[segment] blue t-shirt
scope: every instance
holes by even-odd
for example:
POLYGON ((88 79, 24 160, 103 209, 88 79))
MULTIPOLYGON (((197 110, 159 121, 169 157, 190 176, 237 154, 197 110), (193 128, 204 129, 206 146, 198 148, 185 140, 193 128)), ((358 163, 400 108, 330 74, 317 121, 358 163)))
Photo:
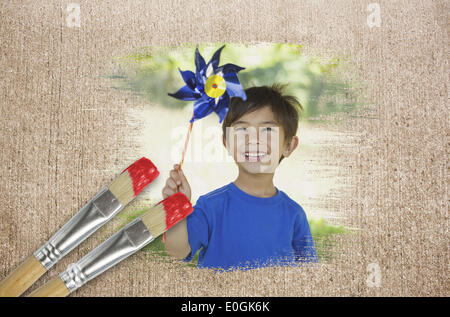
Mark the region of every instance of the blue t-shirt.
POLYGON ((188 240, 192 251, 183 261, 190 262, 199 249, 198 268, 212 268, 228 270, 236 268, 243 269, 271 266, 295 265, 302 262, 318 262, 318 260, 306 215, 302 207, 277 188, 277 193, 274 197, 264 198, 250 195, 241 190, 233 182, 198 198, 193 212, 187 217, 188 240))

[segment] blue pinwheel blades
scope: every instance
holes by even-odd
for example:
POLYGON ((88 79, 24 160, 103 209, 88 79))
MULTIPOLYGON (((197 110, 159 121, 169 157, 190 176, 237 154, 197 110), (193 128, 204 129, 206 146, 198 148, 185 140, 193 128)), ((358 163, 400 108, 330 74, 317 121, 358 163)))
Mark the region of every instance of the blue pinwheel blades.
POLYGON ((186 85, 181 88, 174 94, 169 94, 169 96, 186 101, 194 101, 194 113, 191 122, 202 118, 214 111, 219 117, 219 121, 222 122, 228 110, 231 97, 239 97, 246 101, 246 94, 239 81, 237 73, 245 68, 230 63, 219 67, 220 55, 225 45, 222 45, 213 55, 207 64, 201 55, 197 47, 195 53, 195 74, 191 71, 185 71, 179 70, 182 77, 186 85))

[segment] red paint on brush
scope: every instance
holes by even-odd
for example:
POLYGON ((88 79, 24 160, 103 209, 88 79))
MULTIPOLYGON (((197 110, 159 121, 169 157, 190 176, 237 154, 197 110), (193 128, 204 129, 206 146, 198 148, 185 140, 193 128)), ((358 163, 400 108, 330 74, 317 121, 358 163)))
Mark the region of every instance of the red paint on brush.
POLYGON ((149 184, 155 179, 159 176, 159 172, 156 167, 149 159, 143 157, 138 160, 127 168, 122 172, 128 171, 129 174, 132 181, 134 194, 135 197, 149 184))
POLYGON ((158 204, 162 203, 164 205, 164 209, 166 213, 166 230, 170 229, 174 225, 184 218, 188 216, 193 210, 193 208, 188 198, 181 192, 177 192, 158 203, 158 204))

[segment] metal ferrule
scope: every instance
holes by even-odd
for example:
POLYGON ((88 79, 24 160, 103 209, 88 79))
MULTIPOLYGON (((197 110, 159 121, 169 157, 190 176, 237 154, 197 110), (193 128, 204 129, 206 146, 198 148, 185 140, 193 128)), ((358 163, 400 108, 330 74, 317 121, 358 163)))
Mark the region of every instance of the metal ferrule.
POLYGON ((117 214, 124 207, 106 186, 73 217, 52 237, 33 254, 47 270, 51 267, 74 248, 117 214))
POLYGON ((133 254, 155 239, 140 218, 137 218, 116 233, 76 263, 71 265, 64 272, 60 273, 60 277, 70 292, 72 292, 100 274, 113 266, 122 260, 133 254))

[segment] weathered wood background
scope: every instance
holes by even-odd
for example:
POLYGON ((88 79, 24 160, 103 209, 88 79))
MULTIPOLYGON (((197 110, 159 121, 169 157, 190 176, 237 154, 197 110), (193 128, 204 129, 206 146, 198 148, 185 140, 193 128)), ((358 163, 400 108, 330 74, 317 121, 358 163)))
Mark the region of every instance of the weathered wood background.
MULTIPOLYGON (((330 153, 334 161, 353 180, 335 207, 347 216, 349 226, 360 229, 356 235, 338 239, 336 260, 305 268, 276 268, 219 274, 153 258, 144 253, 138 253, 75 292, 70 296, 347 296, 448 296, 448 100, 448 25, 450 8, 447 1, 378 1, 381 9, 381 26, 370 28, 367 23, 369 1, 230 1, 226 4, 215 1, 131 1, 0 1, 0 242, 0 278, 4 277, 45 241, 103 186, 141 155, 133 137, 139 133, 139 123, 127 118, 127 109, 145 107, 144 102, 135 96, 113 89, 104 75, 114 69, 113 58, 143 46, 163 46, 187 43, 220 42, 254 43, 273 42, 302 44, 309 53, 325 56, 344 56, 353 66, 347 78, 366 82, 366 86, 360 93, 372 107, 370 114, 361 113, 346 120, 343 132, 361 136, 350 154, 330 153), (69 27, 67 7, 70 2, 80 3, 80 27, 69 27), (378 288, 367 282, 374 272, 371 262, 380 267, 381 281, 378 288)), ((117 222, 112 221, 78 247, 48 272, 25 294, 41 285, 92 249, 116 230, 117 222)))

